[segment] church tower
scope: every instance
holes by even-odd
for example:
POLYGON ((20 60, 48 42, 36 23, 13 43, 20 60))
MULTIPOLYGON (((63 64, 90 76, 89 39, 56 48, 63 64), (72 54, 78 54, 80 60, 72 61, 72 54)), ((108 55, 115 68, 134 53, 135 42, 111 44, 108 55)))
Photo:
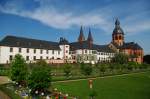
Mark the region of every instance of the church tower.
POLYGON ((89 31, 89 32, 87 40, 90 48, 91 46, 92 48, 93 41, 93 39, 90 28, 89 31))
POLYGON ((115 27, 112 34, 112 41, 113 43, 119 45, 117 46, 122 46, 124 42, 124 33, 121 27, 120 28, 120 23, 118 19, 118 17, 115 22, 115 27))
POLYGON ((82 43, 80 42, 85 41, 85 38, 83 32, 82 25, 80 29, 80 34, 78 38, 78 42, 79 42, 82 43))

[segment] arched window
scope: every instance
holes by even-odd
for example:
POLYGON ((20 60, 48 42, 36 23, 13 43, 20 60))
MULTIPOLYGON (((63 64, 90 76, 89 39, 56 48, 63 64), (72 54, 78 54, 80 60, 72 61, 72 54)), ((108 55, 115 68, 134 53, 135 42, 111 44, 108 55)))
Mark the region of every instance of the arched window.
POLYGON ((122 38, 121 34, 119 37, 119 40, 123 39, 122 38))
POLYGON ((119 37, 115 36, 115 40, 118 40, 118 38, 119 37))

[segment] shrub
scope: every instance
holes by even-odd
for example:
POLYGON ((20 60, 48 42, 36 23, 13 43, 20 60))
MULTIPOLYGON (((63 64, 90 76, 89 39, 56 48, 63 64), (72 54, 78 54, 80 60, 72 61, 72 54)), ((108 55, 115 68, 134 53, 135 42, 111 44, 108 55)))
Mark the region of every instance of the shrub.
POLYGON ((65 75, 67 78, 71 75, 71 71, 72 67, 70 64, 65 64, 63 70, 65 74, 65 75))
POLYGON ((87 64, 81 63, 80 67, 81 71, 84 75, 91 75, 91 74, 93 70, 92 66, 90 65, 92 64, 87 64))
POLYGON ((42 92, 46 92, 50 86, 51 84, 51 75, 50 68, 48 67, 42 66, 38 66, 38 64, 36 68, 33 68, 33 69, 30 75, 29 76, 28 81, 28 85, 31 90, 31 94, 35 94, 35 91, 38 91, 38 94, 42 92))
POLYGON ((18 54, 16 55, 15 56, 11 63, 10 74, 10 79, 11 77, 12 81, 15 81, 19 84, 24 86, 25 84, 26 86, 26 81, 28 73, 27 66, 24 59, 21 55, 18 54))
POLYGON ((106 64, 101 64, 99 66, 98 64, 98 68, 101 75, 102 72, 104 74, 107 69, 108 69, 106 64))

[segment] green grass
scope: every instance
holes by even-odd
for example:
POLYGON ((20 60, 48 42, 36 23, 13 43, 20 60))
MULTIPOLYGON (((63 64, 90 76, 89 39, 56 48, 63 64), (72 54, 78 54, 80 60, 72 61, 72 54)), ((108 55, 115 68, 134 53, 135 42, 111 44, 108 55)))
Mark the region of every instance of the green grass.
MULTIPOLYGON (((97 99, 150 99, 150 72, 147 72, 143 73, 139 73, 126 75, 120 76, 109 77, 103 78, 98 78, 94 80, 93 84, 93 88, 96 92, 98 94, 96 98, 97 99)), ((82 80, 80 81, 75 81, 65 82, 61 82, 53 83, 53 86, 57 88, 58 88, 58 90, 64 93, 67 93, 73 96, 78 96, 79 98, 80 99, 89 99, 88 95, 89 95, 90 90, 88 84, 88 80, 82 80)))

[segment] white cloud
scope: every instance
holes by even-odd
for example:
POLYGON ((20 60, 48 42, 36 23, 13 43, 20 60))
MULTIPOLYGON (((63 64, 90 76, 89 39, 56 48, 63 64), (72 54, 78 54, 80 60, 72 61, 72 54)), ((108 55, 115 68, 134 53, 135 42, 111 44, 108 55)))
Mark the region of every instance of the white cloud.
POLYGON ((150 19, 149 18, 145 18, 145 16, 149 17, 146 15, 150 13, 149 11, 144 11, 146 12, 142 12, 134 15, 131 15, 125 18, 123 21, 125 24, 124 25, 124 29, 128 36, 129 35, 133 35, 139 33, 143 33, 143 31, 147 31, 150 30, 150 19))
MULTIPOLYGON (((16 15, 33 19, 38 21, 48 26, 59 29, 67 29, 72 27, 73 26, 82 26, 80 25, 89 26, 87 27, 92 26, 92 28, 95 28, 103 30, 104 32, 109 34, 112 33, 114 25, 113 24, 113 20, 111 23, 110 20, 114 17, 116 13, 111 13, 114 11, 110 8, 113 8, 113 6, 107 6, 101 9, 99 9, 82 14, 78 15, 77 12, 61 11, 63 12, 58 11, 53 5, 49 5, 51 0, 46 0, 46 3, 44 0, 38 1, 40 0, 35 0, 36 2, 40 2, 40 6, 37 8, 33 10, 29 10, 21 9, 21 4, 19 8, 15 2, 9 2, 5 5, 4 6, 0 6, 0 11, 4 13, 7 13, 16 15)), ((138 16, 141 16, 141 13, 139 13, 135 16, 131 16, 124 18, 126 19, 121 20, 121 23, 125 23, 123 29, 126 33, 131 34, 133 34, 141 32, 149 29, 150 27, 150 20, 141 20, 142 18, 138 16)), ((118 11, 117 14, 119 13, 118 11)), ((121 11, 120 13, 122 13, 121 11)))
MULTIPOLYGON (((109 23, 107 19, 98 13, 94 11, 86 13, 86 14, 79 15, 75 15, 75 13, 71 12, 62 12, 58 11, 55 7, 51 6, 44 6, 47 4, 44 2, 40 2, 40 7, 36 8, 37 9, 31 11, 27 10, 23 10, 17 9, 17 5, 15 8, 15 5, 12 1, 11 3, 4 6, 1 6, 0 9, 1 12, 6 13, 12 14, 24 17, 31 18, 40 22, 46 25, 54 28, 65 29, 71 28, 73 26, 82 26, 80 25, 89 26, 93 26, 97 28, 101 29, 106 32, 110 32, 109 30, 111 25, 107 24, 109 23)), ((47 3, 49 3, 48 1, 47 3)), ((37 1, 38 3, 38 0, 37 1)))

